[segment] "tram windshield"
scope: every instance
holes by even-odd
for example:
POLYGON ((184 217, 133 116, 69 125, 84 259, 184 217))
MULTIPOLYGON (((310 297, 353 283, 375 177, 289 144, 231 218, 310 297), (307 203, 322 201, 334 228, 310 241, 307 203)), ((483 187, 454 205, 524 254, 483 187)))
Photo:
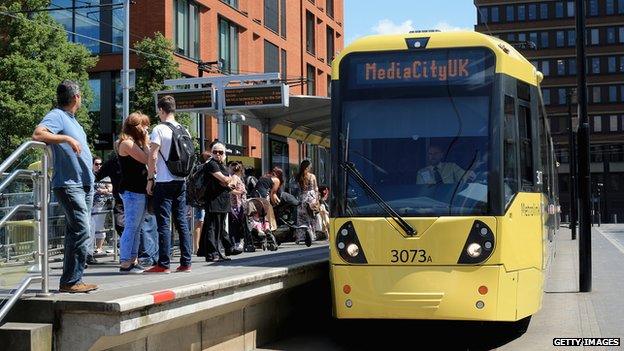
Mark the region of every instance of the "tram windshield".
MULTIPOLYGON (((488 195, 490 112, 493 75, 493 65, 490 52, 482 49, 438 50, 426 52, 406 52, 355 57, 350 63, 343 92, 342 109, 342 132, 344 161, 353 163, 367 181, 398 214, 411 216, 470 215, 486 214, 488 210, 488 195), (420 71, 415 69, 410 80, 398 79, 394 82, 378 80, 380 69, 389 68, 383 75, 387 77, 391 67, 405 67, 416 61, 421 62, 420 71), (437 62, 439 75, 441 62, 447 65, 446 79, 433 79, 432 62, 437 62), (458 78, 459 71, 455 70, 456 77, 448 77, 453 59, 458 61, 468 75, 458 78), (414 72, 424 75, 423 67, 429 67, 428 80, 414 80, 414 72), (372 84, 364 78, 371 78, 375 74, 378 81, 372 84), (374 61, 376 72, 366 70, 374 61)), ((371 198, 352 177, 346 177, 345 208, 349 215, 362 216, 385 216, 384 211, 375 200, 371 198)), ((395 69, 395 76, 401 72, 395 69)))

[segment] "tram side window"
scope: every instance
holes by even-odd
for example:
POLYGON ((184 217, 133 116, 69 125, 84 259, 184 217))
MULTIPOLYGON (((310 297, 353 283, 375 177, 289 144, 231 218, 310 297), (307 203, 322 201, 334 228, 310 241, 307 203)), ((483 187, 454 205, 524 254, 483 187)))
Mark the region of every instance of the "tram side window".
POLYGON ((518 117, 519 131, 520 153, 520 165, 521 173, 522 189, 526 191, 532 191, 533 184, 533 170, 532 147, 531 114, 530 109, 525 106, 519 106, 519 113, 518 117))
POLYGON ((518 191, 518 186, 519 170, 517 156, 518 143, 517 132, 517 127, 514 98, 509 96, 505 96, 505 101, 504 112, 505 110, 504 129, 504 194, 506 206, 510 202, 513 197, 518 191))

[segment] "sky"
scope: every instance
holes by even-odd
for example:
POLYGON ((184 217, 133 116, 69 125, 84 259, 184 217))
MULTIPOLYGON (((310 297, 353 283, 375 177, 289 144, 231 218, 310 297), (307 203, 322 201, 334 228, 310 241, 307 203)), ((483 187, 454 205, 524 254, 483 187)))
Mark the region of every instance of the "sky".
POLYGON ((476 10, 473 0, 385 0, 378 1, 369 0, 344 0, 345 11, 344 15, 345 35, 345 46, 357 38, 368 35, 378 34, 406 33, 411 30, 426 29, 439 29, 443 31, 456 30, 473 30, 476 22, 476 10))

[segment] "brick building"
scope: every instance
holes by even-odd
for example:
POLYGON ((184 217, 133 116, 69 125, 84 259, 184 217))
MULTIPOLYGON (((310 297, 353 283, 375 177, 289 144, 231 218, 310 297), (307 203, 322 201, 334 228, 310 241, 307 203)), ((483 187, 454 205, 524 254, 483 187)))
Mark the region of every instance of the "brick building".
MULTIPOLYGON (((130 38, 131 44, 158 31, 174 42, 175 56, 185 77, 198 77, 198 61, 211 62, 222 60, 222 74, 236 74, 278 72, 289 81, 291 94, 328 96, 331 77, 330 61, 343 48, 343 0, 135 0, 130 9, 130 38)), ((91 107, 92 115, 100 121, 100 137, 95 148, 110 149, 110 143, 122 119, 120 73, 122 65, 121 47, 123 32, 123 10, 117 0, 89 0, 92 5, 114 5, 97 8, 79 8, 72 10, 54 11, 50 13, 69 31, 69 39, 85 44, 100 60, 90 74, 90 83, 96 95, 96 101, 91 107)), ((276 157, 287 161, 282 163, 296 164, 304 157, 326 157, 329 151, 319 146, 307 145, 290 138, 272 136, 271 148, 276 157)), ((243 155, 257 160, 261 154, 261 134, 253 128, 228 122, 226 142, 242 151, 243 155)), ((206 122, 206 141, 213 140, 217 136, 216 119, 209 116, 206 122)), ((52 0, 51 8, 84 6, 85 2, 77 0, 52 0)), ((136 56, 131 54, 130 68, 137 68, 136 56)), ((193 132, 197 134, 198 122, 193 132)))
MULTIPOLYGON (((474 30, 499 37, 508 42, 532 41, 537 48, 520 51, 545 75, 542 85, 542 93, 550 122, 559 162, 559 186, 563 218, 569 215, 570 201, 569 195, 570 183, 569 171, 568 132, 569 124, 568 107, 572 111, 574 124, 577 124, 575 101, 571 101, 569 93, 576 88, 577 82, 575 42, 577 34, 575 30, 575 0, 550 0, 474 0, 478 20, 474 30)), ((588 109, 591 132, 591 169, 593 201, 596 210, 600 209, 603 221, 613 221, 616 215, 619 221, 624 220, 624 0, 586 0, 586 40, 588 99, 588 109), (598 192, 598 183, 603 184, 602 189, 598 192)))

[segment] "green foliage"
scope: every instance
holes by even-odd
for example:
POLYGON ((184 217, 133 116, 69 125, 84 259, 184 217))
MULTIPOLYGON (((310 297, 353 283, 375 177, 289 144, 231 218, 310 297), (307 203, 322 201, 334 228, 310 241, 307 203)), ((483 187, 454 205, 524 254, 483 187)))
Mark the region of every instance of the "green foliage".
MULTIPOLYGON (((162 83, 167 79, 173 79, 181 77, 178 64, 174 59, 172 42, 166 38, 158 31, 152 38, 146 38, 136 43, 134 48, 139 51, 137 54, 139 61, 140 68, 137 69, 136 78, 136 87, 131 98, 134 103, 133 108, 141 111, 149 116, 152 124, 156 124, 160 122, 156 113, 155 106, 154 93, 166 89, 166 86, 162 83)), ((188 114, 176 114, 176 118, 178 122, 188 127, 190 126, 190 118, 188 114)))
POLYGON ((79 110, 77 117, 87 133, 89 140, 93 140, 94 132, 86 107, 93 98, 88 82, 88 69, 94 66, 97 60, 84 46, 68 42, 65 30, 45 12, 39 12, 28 15, 15 12, 48 7, 49 0, 1 0, 0 5, 0 136, 0 160, 4 159, 19 145, 30 138, 34 129, 48 111, 56 105, 56 87, 63 79, 70 79, 78 82, 82 91, 84 107, 79 110), (10 17, 7 12, 13 13, 10 17))

